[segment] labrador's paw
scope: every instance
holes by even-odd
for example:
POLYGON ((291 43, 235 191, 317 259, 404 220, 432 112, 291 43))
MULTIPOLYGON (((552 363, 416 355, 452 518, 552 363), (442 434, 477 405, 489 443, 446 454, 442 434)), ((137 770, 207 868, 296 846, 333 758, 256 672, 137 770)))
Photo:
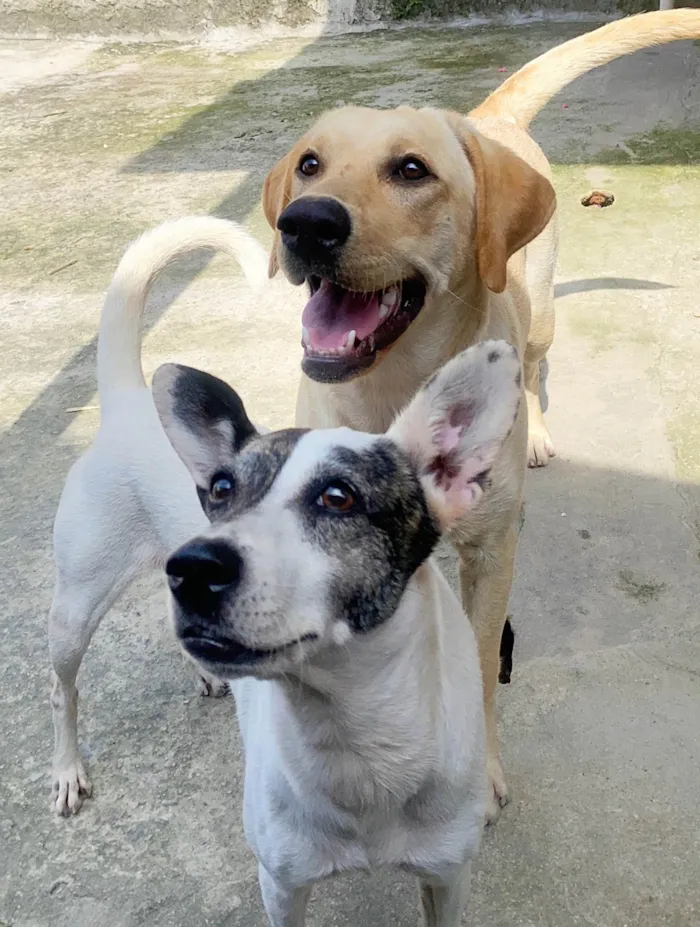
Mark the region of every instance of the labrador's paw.
POLYGON ((544 422, 531 426, 528 433, 528 466, 532 468, 538 468, 547 466, 551 458, 557 455, 552 441, 544 422))
POLYGON ((487 762, 487 769, 489 788, 489 792, 487 800, 486 817, 486 825, 490 826, 496 823, 500 815, 502 809, 509 801, 508 789, 500 762, 497 758, 490 758, 487 762))

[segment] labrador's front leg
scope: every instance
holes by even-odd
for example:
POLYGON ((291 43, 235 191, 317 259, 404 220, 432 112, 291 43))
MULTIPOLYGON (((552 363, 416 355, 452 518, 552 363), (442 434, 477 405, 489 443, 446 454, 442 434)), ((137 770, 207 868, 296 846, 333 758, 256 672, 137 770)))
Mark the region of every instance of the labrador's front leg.
POLYGON ((496 692, 500 663, 500 646, 513 576, 517 536, 515 525, 511 525, 505 535, 493 545, 487 557, 469 548, 460 548, 460 578, 463 604, 476 634, 483 680, 484 702, 487 745, 487 770, 490 786, 487 808, 487 822, 492 824, 497 820, 501 809, 508 802, 508 794, 499 754, 496 708, 496 692))
POLYGON ((459 927, 461 920, 461 916, 468 890, 471 864, 467 863, 464 867, 456 871, 454 875, 440 879, 420 879, 420 900, 424 927, 459 927))
POLYGON ((259 869, 259 881, 264 907, 271 927, 304 927, 306 920, 306 912, 311 893, 311 885, 290 889, 281 884, 260 864, 259 869))

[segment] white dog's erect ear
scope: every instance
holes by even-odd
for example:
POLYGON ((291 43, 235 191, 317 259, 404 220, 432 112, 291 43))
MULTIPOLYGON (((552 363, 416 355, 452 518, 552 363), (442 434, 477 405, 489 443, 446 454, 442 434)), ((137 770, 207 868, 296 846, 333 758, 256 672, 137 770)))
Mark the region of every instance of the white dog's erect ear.
POLYGON ((217 472, 230 466, 232 458, 249 438, 257 433, 247 416, 243 403, 237 393, 223 381, 200 370, 174 364, 165 364, 158 368, 153 378, 152 391, 155 405, 167 437, 193 477, 197 486, 208 490, 212 476, 217 472))
POLYGON ((480 498, 489 481, 489 472, 505 439, 511 431, 518 413, 521 390, 521 364, 516 349, 505 342, 492 340, 476 344, 459 354, 432 377, 395 421, 387 434, 408 452, 416 463, 428 504, 437 516, 442 529, 446 530, 480 498))

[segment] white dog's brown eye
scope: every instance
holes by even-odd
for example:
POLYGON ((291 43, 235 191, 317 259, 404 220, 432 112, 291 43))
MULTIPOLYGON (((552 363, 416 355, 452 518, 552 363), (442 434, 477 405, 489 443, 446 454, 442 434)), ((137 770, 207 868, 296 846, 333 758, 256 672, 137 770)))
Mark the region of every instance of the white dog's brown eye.
POLYGON ((416 181, 427 177, 430 173, 425 164, 419 159, 412 157, 407 157, 399 164, 397 173, 403 180, 410 181, 416 181))
POLYGON ((219 475, 214 478, 211 484, 209 495, 212 501, 217 502, 225 501, 233 492, 233 484, 230 478, 224 475, 219 475))
POLYGON ((318 159, 313 155, 305 155, 300 161, 298 169, 302 174, 309 177, 317 174, 319 170, 320 166, 318 159))
POLYGON ((340 481, 329 484, 318 497, 317 504, 326 509, 336 512, 343 513, 352 509, 355 504, 355 499, 352 491, 348 485, 340 481))

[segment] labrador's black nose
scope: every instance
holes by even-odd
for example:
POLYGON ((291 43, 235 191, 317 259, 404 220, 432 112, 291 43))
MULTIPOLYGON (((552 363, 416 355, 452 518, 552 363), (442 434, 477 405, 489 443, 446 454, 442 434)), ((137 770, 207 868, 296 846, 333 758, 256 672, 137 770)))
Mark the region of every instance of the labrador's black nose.
POLYGON ((243 565, 242 557, 234 547, 222 540, 210 540, 199 538, 185 544, 175 552, 166 563, 166 571, 171 590, 180 603, 197 611, 202 607, 211 609, 214 600, 219 598, 222 594, 234 591, 240 583, 243 565))
POLYGON ((281 233, 284 246, 304 261, 326 260, 336 257, 339 251, 347 241, 352 231, 351 217, 347 209, 335 199, 326 197, 304 196, 292 202, 279 216, 277 226, 281 233))

